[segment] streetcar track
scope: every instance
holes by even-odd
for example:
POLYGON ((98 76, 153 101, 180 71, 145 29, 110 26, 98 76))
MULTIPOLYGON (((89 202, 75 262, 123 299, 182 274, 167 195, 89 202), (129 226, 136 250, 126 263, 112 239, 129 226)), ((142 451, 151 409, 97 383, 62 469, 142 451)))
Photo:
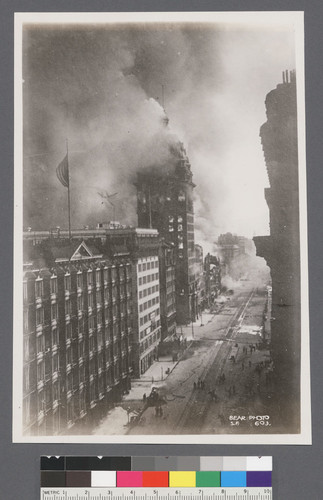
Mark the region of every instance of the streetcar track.
MULTIPOLYGON (((238 330, 233 325, 236 321, 239 325, 243 321, 244 315, 254 293, 254 288, 250 293, 246 301, 244 301, 234 314, 231 319, 226 329, 225 339, 229 342, 222 342, 219 348, 217 342, 212 349, 212 352, 206 365, 199 378, 205 379, 211 370, 217 357, 219 356, 219 364, 216 370, 215 377, 216 379, 223 370, 229 354, 231 352, 233 343, 232 342, 237 334, 238 330)), ((193 425, 196 425, 197 420, 202 423, 210 406, 210 401, 206 400, 203 402, 196 400, 196 393, 192 392, 190 397, 174 427, 175 430, 179 428, 183 429, 189 426, 191 421, 193 425), (198 409, 196 405, 198 402, 198 409)))

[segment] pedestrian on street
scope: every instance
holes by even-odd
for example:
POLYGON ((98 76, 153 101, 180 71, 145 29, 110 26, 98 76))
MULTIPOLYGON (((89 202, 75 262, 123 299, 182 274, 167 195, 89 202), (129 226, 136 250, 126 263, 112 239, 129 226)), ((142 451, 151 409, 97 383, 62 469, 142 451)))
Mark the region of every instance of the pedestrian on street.
POLYGON ((252 364, 250 360, 249 361, 249 368, 251 368, 252 364))
POLYGON ((242 372, 244 369, 244 362, 243 361, 241 366, 242 368, 242 372))

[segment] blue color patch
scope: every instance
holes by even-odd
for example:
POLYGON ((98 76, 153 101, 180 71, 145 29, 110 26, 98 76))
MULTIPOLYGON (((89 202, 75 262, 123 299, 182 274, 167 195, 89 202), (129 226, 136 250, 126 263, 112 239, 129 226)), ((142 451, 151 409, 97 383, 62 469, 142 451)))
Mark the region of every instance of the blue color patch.
POLYGON ((221 487, 246 487, 247 485, 247 478, 246 471, 221 471, 221 487))

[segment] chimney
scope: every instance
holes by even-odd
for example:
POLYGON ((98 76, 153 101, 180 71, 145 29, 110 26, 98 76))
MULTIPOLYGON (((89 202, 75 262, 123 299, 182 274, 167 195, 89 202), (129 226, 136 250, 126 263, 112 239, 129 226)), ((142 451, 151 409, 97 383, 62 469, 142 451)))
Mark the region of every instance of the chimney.
POLYGON ((296 81, 296 74, 295 70, 291 70, 290 73, 290 81, 291 83, 295 83, 296 81))
POLYGON ((286 83, 289 83, 288 72, 288 70, 285 71, 286 79, 286 83))

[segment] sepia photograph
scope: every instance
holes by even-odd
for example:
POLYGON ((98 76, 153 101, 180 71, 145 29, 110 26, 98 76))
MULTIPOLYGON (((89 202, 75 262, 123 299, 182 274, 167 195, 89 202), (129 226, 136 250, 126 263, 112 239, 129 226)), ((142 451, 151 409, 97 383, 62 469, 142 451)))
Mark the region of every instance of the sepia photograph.
POLYGON ((311 422, 308 299, 303 12, 201 12, 161 13, 15 13, 15 163, 13 433, 14 442, 139 443, 311 444, 311 422))

